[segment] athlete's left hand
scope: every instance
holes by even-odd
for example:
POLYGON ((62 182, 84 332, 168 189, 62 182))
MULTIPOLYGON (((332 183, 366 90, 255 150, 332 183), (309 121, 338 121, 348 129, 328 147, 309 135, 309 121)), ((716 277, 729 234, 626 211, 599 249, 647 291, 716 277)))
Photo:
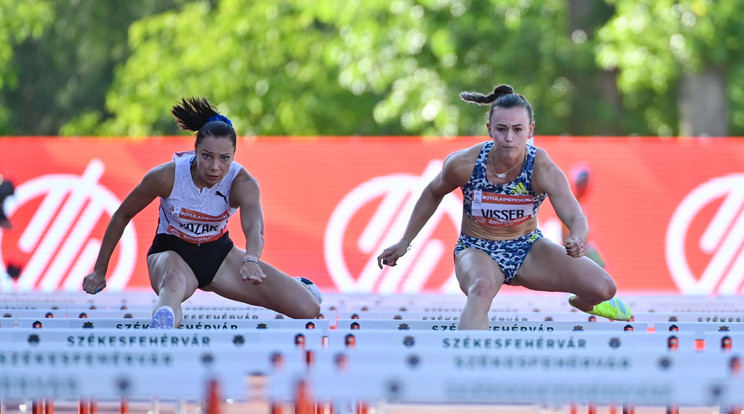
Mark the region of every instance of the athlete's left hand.
POLYGON ((262 283, 267 277, 261 268, 259 264, 254 262, 249 261, 242 264, 240 272, 243 281, 248 281, 254 285, 258 285, 262 283))
POLYGON ((577 258, 582 256, 586 253, 587 249, 585 240, 579 237, 568 237, 565 242, 565 246, 567 253, 569 256, 577 258))

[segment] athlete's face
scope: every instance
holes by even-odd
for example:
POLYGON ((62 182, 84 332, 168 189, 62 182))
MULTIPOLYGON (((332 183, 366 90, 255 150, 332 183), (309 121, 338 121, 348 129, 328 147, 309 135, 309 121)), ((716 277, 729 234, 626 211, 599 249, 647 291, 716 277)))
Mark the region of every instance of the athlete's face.
POLYGON ((487 125, 490 136, 498 149, 507 152, 521 153, 525 147, 527 140, 532 136, 534 129, 534 123, 530 122, 529 115, 525 107, 500 108, 496 107, 493 112, 490 121, 487 125))
POLYGON ((233 160, 235 149, 230 139, 226 137, 220 137, 206 136, 199 144, 196 148, 196 169, 194 172, 194 181, 199 186, 211 187, 220 182, 228 170, 233 160))

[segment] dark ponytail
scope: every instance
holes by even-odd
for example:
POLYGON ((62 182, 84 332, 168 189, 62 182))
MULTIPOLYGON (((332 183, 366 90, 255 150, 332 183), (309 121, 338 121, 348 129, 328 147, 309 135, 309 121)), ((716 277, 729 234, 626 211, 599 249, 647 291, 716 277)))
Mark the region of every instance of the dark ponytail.
POLYGON ((180 128, 184 130, 197 132, 195 146, 198 146, 204 138, 208 136, 217 137, 226 137, 230 139, 234 147, 236 146, 236 133, 230 120, 225 116, 220 114, 215 107, 211 105, 207 99, 203 97, 190 97, 188 98, 182 98, 179 103, 173 106, 171 112, 180 128))
POLYGON ((489 112, 489 121, 495 108, 502 108, 523 107, 527 110, 530 123, 534 122, 533 111, 531 106, 524 96, 514 93, 514 89, 509 85, 502 84, 496 87, 493 92, 488 95, 484 95, 477 92, 470 92, 466 91, 461 93, 460 96, 463 101, 475 103, 482 105, 491 105, 489 112))

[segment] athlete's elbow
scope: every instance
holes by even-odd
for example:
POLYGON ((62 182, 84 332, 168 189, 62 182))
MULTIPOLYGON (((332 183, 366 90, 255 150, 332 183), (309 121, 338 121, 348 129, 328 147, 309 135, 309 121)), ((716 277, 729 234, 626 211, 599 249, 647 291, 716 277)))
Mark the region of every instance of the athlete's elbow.
POLYGON ((117 209, 111 216, 111 224, 117 224, 124 227, 134 218, 134 214, 133 214, 121 209, 117 209))

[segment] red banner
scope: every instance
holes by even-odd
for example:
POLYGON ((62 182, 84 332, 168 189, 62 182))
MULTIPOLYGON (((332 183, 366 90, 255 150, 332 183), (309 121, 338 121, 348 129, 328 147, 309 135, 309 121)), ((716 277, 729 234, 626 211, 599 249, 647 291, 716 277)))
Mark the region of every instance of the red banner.
MULTIPOLYGON (((290 274, 309 277, 326 291, 361 292, 457 292, 452 255, 462 213, 460 191, 448 195, 421 234, 413 242, 414 247, 395 268, 377 269, 375 258, 384 247, 400 238, 415 200, 449 153, 475 144, 486 138, 348 137, 294 138, 265 137, 240 139, 235 158, 260 182, 265 220, 265 247, 262 259, 290 274)), ((538 137, 535 144, 546 149, 552 158, 570 177, 578 168, 589 172, 589 190, 581 202, 591 227, 590 238, 622 291, 667 291, 685 293, 740 293, 744 279, 744 140, 735 138, 677 139, 610 137, 538 137)), ((193 148, 192 137, 135 139, 14 137, 0 139, 0 173, 15 183, 16 193, 4 206, 15 228, 0 231, 0 291, 25 290, 77 290, 94 263, 105 227, 121 201, 151 167, 170 160, 174 152, 193 148), (12 264, 22 269, 19 278, 6 274, 12 264)), ((134 219, 124 234, 109 266, 109 290, 149 288, 144 256, 155 232, 158 205, 155 201, 134 219)), ((539 212, 540 227, 549 238, 560 242, 561 226, 547 201, 539 212)), ((244 243, 237 215, 228 226, 238 247, 244 243)))

